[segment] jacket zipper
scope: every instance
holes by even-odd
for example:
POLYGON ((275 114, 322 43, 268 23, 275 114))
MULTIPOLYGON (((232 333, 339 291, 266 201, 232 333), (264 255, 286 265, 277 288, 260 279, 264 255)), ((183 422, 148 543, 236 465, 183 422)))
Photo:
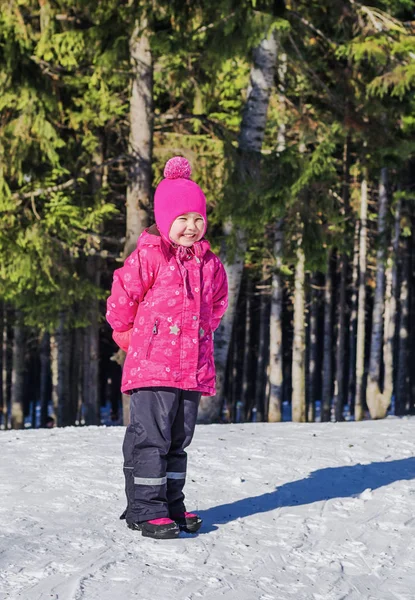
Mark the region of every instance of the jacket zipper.
POLYGON ((151 348, 154 338, 154 336, 158 334, 158 327, 159 321, 157 318, 153 326, 152 333, 148 346, 146 355, 146 359, 148 359, 150 355, 151 348))

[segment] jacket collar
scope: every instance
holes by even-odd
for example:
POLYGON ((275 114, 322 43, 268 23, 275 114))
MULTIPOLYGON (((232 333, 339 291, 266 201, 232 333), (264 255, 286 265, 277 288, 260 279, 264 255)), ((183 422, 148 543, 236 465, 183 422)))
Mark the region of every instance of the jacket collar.
POLYGON ((155 224, 144 230, 140 236, 137 245, 138 249, 148 245, 156 246, 160 246, 167 260, 172 255, 181 260, 191 255, 201 260, 210 248, 209 242, 203 238, 188 248, 186 247, 177 245, 173 243, 160 233, 156 225, 155 224))

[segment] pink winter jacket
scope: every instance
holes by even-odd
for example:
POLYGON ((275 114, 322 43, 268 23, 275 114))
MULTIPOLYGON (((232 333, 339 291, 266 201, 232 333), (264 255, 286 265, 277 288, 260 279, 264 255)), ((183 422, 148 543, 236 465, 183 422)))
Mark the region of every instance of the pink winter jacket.
POLYGON ((213 332, 218 326, 227 306, 228 294, 226 273, 220 260, 211 252, 209 243, 205 240, 195 243, 191 248, 175 247, 163 239, 154 225, 142 233, 138 241, 137 248, 127 259, 124 266, 114 272, 111 294, 107 302, 106 318, 114 331, 113 338, 127 353, 123 369, 122 391, 126 392, 138 387, 163 386, 199 391, 206 395, 215 395, 215 371, 213 351, 213 332))

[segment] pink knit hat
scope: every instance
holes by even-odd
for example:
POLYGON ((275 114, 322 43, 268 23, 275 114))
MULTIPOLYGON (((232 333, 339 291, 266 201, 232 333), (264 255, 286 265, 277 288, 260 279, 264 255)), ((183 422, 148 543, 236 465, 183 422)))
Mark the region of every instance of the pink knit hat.
POLYGON ((171 226, 174 220, 181 215, 190 212, 195 212, 200 214, 204 219, 205 225, 204 232, 205 234, 207 226, 206 207, 206 199, 202 190, 195 182, 190 179, 191 171, 191 165, 184 157, 176 156, 166 162, 164 170, 164 178, 159 184, 156 189, 154 199, 154 210, 156 223, 160 232, 168 239, 171 226))

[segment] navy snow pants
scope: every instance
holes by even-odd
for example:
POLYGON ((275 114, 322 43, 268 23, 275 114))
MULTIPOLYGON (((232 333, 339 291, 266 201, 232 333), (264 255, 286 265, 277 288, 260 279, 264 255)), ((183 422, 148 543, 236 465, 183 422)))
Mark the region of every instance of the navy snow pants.
POLYGON ((123 446, 125 480, 127 500, 127 509, 125 515, 127 522, 141 522, 154 519, 173 516, 185 511, 183 489, 186 475, 187 457, 185 449, 191 442, 194 432, 201 393, 166 387, 155 388, 148 387, 135 390, 131 396, 130 407, 130 424, 126 430, 123 446))

